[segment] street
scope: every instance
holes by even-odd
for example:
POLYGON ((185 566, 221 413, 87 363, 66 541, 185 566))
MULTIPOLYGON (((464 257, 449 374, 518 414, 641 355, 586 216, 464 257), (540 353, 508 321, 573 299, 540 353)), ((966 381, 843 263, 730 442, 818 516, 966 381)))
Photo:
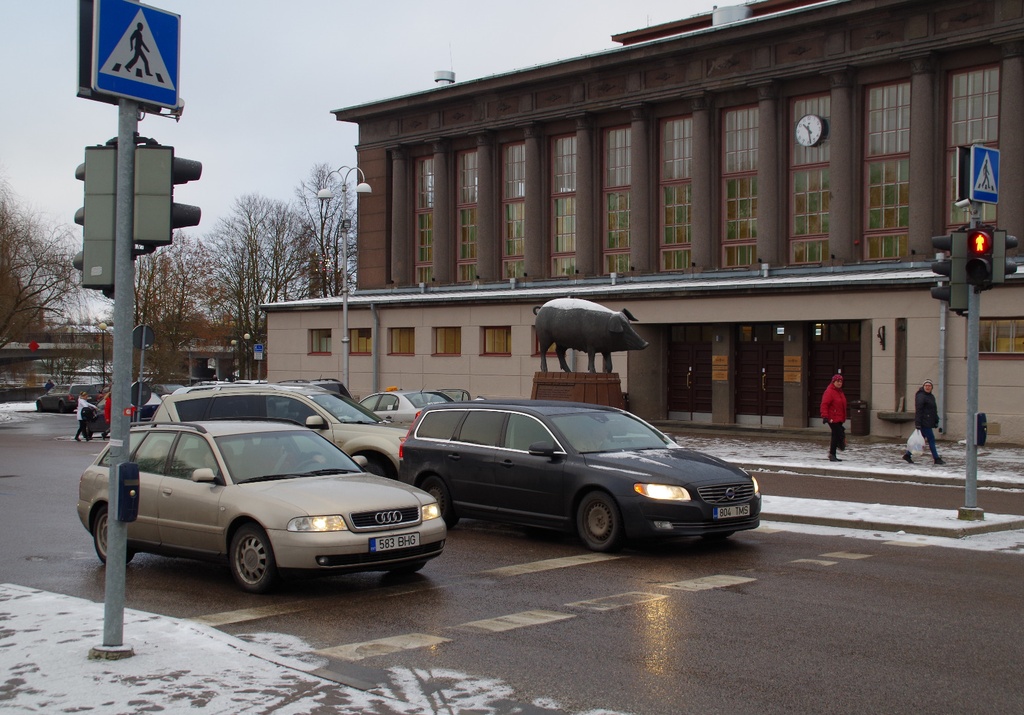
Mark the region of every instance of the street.
MULTIPOLYGON (((238 591, 224 566, 144 555, 135 556, 127 570, 127 607, 196 621, 310 664, 323 678, 404 701, 428 703, 434 712, 467 712, 468 704, 487 702, 494 712, 665 713, 1020 712, 1024 706, 1024 686, 1019 677, 1024 627, 1018 615, 1024 562, 1019 555, 795 532, 771 523, 718 544, 693 540, 630 547, 611 555, 588 552, 575 538, 464 519, 450 534, 445 554, 414 576, 394 578, 365 574, 290 582, 272 596, 250 596, 238 591)), ((47 414, 0 426, 0 489, 4 506, 0 525, 2 581, 99 601, 103 600, 104 570, 74 512, 78 474, 105 445, 69 442, 74 416, 47 414)), ((766 493, 775 482, 790 495, 814 497, 815 482, 759 476, 766 493)), ((844 479, 866 499, 888 497, 893 485, 844 479)))

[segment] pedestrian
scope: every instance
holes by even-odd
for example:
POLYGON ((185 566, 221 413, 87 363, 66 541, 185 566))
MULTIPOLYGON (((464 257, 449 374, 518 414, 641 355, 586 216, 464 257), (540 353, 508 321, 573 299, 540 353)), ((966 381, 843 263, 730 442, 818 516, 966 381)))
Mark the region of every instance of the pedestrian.
MULTIPOLYGON (((940 465, 946 464, 937 451, 934 433, 934 428, 939 426, 939 419, 936 400, 933 391, 933 383, 929 380, 925 380, 915 395, 915 428, 921 432, 929 447, 935 464, 940 465)), ((907 450, 902 458, 909 463, 913 463, 911 451, 907 450)))
POLYGON ((48 392, 55 386, 55 383, 51 380, 53 379, 48 379, 44 385, 44 389, 47 393, 48 392))
POLYGON ((103 439, 108 439, 111 426, 111 419, 112 399, 111 392, 108 391, 104 397, 103 407, 105 422, 105 429, 102 434, 103 439))
POLYGON ((92 435, 89 424, 96 414, 95 408, 88 400, 88 393, 84 391, 80 393, 77 405, 76 414, 79 426, 75 436, 75 441, 81 441, 79 436, 84 436, 86 441, 91 441, 92 435))
POLYGON ((821 403, 820 411, 823 423, 829 425, 831 432, 828 460, 835 462, 843 461, 836 456, 836 450, 845 450, 845 422, 847 418, 847 401, 842 389, 844 380, 842 374, 835 374, 824 392, 821 403))

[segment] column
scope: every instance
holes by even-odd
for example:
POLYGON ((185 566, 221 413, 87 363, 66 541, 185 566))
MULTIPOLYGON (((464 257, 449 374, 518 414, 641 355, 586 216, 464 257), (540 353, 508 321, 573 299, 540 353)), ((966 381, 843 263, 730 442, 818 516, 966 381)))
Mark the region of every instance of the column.
POLYGON ((577 271, 582 276, 596 276, 597 257, 600 250, 600 242, 598 236, 601 227, 595 225, 595 214, 598 189, 595 185, 595 167, 593 130, 592 119, 588 114, 576 119, 577 155, 577 193, 576 197, 577 219, 577 271))
POLYGON ((651 216, 656 214, 651 202, 650 140, 648 126, 649 119, 646 107, 642 105, 631 109, 631 158, 630 237, 630 256, 631 268, 635 273, 642 274, 652 273, 652 261, 655 250, 652 246, 651 216))
POLYGON ((477 136, 478 165, 478 191, 477 210, 478 214, 477 241, 477 277, 482 282, 492 282, 498 280, 500 257, 500 237, 496 229, 501 204, 496 199, 497 186, 495 181, 494 162, 494 136, 490 133, 485 133, 477 136))
POLYGON ((543 135, 541 127, 535 123, 524 127, 525 149, 525 190, 524 225, 525 245, 524 268, 525 276, 532 279, 540 279, 546 277, 548 272, 549 243, 544 221, 546 198, 543 165, 543 135))
POLYGON ((719 265, 719 240, 715 232, 716 203, 713 198, 718 194, 715 189, 713 167, 719 164, 714 158, 717 141, 717 133, 712 125, 711 96, 706 94, 691 99, 693 132, 692 191, 692 230, 691 261, 698 270, 713 269, 719 265))
POLYGON ((448 285, 453 283, 454 246, 455 240, 452 221, 453 205, 452 187, 449 175, 449 164, 450 154, 447 140, 436 140, 433 145, 434 156, 433 231, 433 279, 439 285, 448 285))
POLYGON ((784 183, 781 177, 779 164, 780 144, 788 147, 788 142, 780 142, 778 130, 778 88, 776 83, 771 82, 758 87, 758 143, 757 172, 758 184, 757 217, 757 257, 764 263, 772 265, 787 263, 787 253, 784 246, 788 232, 780 231, 780 215, 787 215, 788 211, 779 209, 784 195, 780 188, 784 183))
MULTIPOLYGON (((1003 199, 998 206, 998 225, 1009 234, 1024 240, 1024 202, 1016 200, 1024 183, 1024 134, 1011 124, 1024 115, 1024 42, 1012 42, 1001 46, 1002 60, 1000 71, 1000 133, 999 138, 1000 160, 1000 194, 1003 199)), ((1024 251, 1018 249, 1017 256, 1024 256, 1024 251)))
POLYGON ((935 200, 937 191, 941 192, 947 171, 943 170, 945 153, 942 146, 936 142, 936 118, 934 114, 935 90, 934 58, 930 55, 911 59, 910 169, 909 200, 909 248, 916 260, 924 260, 933 253, 931 237, 939 234, 935 229, 942 224, 939 220, 940 213, 936 211, 935 200))
POLYGON ((851 71, 839 71, 829 76, 831 90, 830 99, 829 137, 830 147, 829 179, 830 183, 830 226, 829 251, 838 263, 859 262, 862 255, 854 251, 854 240, 860 229, 854 202, 861 192, 855 192, 855 167, 854 154, 856 124, 853 114, 853 77, 851 71))
POLYGON ((390 149, 392 177, 391 253, 390 258, 392 282, 400 287, 410 285, 412 281, 412 263, 413 245, 410 227, 413 208, 410 202, 410 183, 408 173, 408 157, 405 147, 398 146, 390 149))

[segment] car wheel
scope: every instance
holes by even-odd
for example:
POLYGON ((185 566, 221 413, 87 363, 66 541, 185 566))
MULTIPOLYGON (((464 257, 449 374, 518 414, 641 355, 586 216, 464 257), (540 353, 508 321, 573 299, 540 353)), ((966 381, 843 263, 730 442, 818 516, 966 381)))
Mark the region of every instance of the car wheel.
POLYGON ((374 454, 363 454, 367 461, 365 471, 373 474, 391 479, 396 479, 397 475, 390 461, 386 458, 380 455, 374 454))
POLYGON ((40 412, 44 411, 42 406, 41 401, 37 400, 35 403, 36 409, 39 413, 40 412))
POLYGON ((435 498, 438 503, 441 513, 442 518, 448 528, 454 528, 459 521, 459 517, 455 512, 449 489, 441 478, 436 476, 431 476, 423 481, 421 488, 435 498))
POLYGON ((621 515, 616 503, 607 493, 595 491, 586 495, 580 503, 577 514, 577 526, 579 535, 589 549, 598 552, 607 552, 614 551, 621 547, 624 536, 624 532, 621 515))
POLYGON ((235 533, 231 542, 229 562, 232 574, 237 584, 246 592, 258 594, 267 593, 275 586, 279 578, 272 546, 266 532, 256 524, 245 524, 235 533))
POLYGON ((68 412, 65 404, 63 400, 59 400, 57 404, 57 412, 61 414, 68 412))
MULTIPOLYGON (((94 516, 91 529, 93 537, 95 551, 102 563, 106 564, 107 560, 108 518, 108 508, 105 504, 97 510, 94 516)), ((125 563, 129 563, 136 553, 133 550, 127 548, 125 563)))

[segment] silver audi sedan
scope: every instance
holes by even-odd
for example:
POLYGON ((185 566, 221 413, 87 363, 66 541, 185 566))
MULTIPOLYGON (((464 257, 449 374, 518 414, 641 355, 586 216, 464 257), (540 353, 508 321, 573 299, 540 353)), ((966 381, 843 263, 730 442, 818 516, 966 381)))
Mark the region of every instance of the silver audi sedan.
MULTIPOLYGON (((200 423, 152 423, 132 427, 130 448, 131 462, 138 465, 137 487, 133 482, 134 468, 128 467, 129 495, 122 500, 121 519, 127 522, 128 559, 139 552, 226 562, 237 584, 248 593, 268 593, 288 574, 331 574, 360 571, 415 572, 443 551, 447 531, 435 498, 420 489, 364 472, 345 452, 313 430, 285 423, 252 421, 213 421, 200 423)), ((80 520, 92 536, 97 556, 106 563, 110 459, 109 446, 81 476, 77 509, 80 520)))

